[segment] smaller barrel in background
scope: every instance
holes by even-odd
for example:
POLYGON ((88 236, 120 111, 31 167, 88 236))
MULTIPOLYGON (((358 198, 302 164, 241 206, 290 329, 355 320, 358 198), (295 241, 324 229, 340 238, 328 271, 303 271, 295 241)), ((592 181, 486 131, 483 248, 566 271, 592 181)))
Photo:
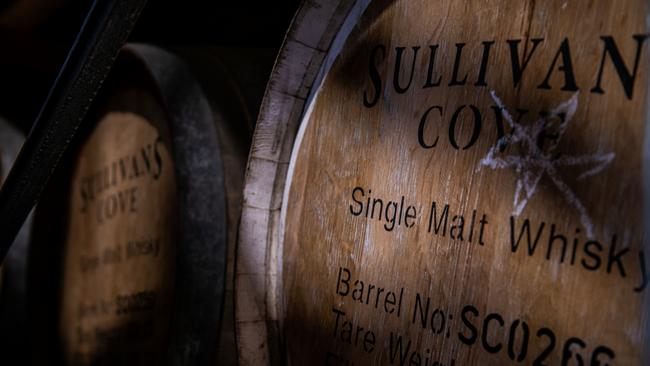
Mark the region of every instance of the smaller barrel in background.
POLYGON ((221 157, 211 111, 204 94, 180 59, 150 45, 128 45, 122 52, 86 122, 77 144, 39 202, 31 251, 30 292, 31 332, 35 361, 41 364, 209 364, 213 362, 220 326, 226 258, 226 208, 221 157))
POLYGON ((61 315, 59 331, 63 339, 65 361, 69 364, 89 364, 105 359, 115 363, 129 363, 141 356, 141 363, 160 364, 165 356, 159 353, 167 341, 174 285, 178 222, 178 210, 176 178, 167 123, 161 107, 148 95, 135 90, 125 90, 106 103, 107 112, 101 116, 93 132, 81 148, 71 181, 68 234, 64 247, 64 267, 61 300, 61 315), (123 103, 131 105, 135 102, 143 108, 136 112, 119 106, 123 103))

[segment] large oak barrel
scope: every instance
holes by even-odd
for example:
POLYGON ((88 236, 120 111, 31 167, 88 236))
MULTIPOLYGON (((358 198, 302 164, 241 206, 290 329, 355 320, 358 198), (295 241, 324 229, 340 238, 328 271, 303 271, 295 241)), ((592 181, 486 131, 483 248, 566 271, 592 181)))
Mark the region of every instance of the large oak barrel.
POLYGON ((205 95, 184 63, 174 55, 148 45, 127 45, 122 51, 85 122, 78 142, 45 192, 36 212, 34 238, 30 250, 30 307, 33 353, 37 363, 87 365, 104 364, 147 365, 153 364, 202 365, 214 363, 222 313, 226 259, 227 217, 223 162, 212 109, 205 95))
POLYGON ((349 1, 315 0, 304 2, 292 23, 275 65, 260 112, 248 164, 237 255, 236 308, 238 350, 241 364, 412 365, 647 365, 647 207, 648 87, 648 3, 644 1, 603 2, 475 1, 349 1))

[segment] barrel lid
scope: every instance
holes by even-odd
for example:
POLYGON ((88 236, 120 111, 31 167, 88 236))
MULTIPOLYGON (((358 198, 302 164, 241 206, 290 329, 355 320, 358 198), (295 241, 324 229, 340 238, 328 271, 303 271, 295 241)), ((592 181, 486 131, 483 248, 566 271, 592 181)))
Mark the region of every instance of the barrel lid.
MULTIPOLYGON (((220 326, 223 301, 226 254, 226 209, 222 161, 211 109, 204 94, 182 61, 172 54, 156 47, 142 44, 127 44, 122 50, 89 117, 101 115, 103 104, 112 93, 123 85, 136 85, 150 95, 162 109, 166 123, 160 135, 168 134, 169 150, 173 163, 178 216, 177 221, 177 243, 175 252, 172 301, 167 352, 164 359, 171 364, 207 364, 213 362, 220 326)), ((52 260, 60 257, 61 245, 46 247, 44 235, 61 244, 67 235, 59 228, 66 227, 65 218, 55 217, 68 207, 61 193, 69 191, 69 180, 75 157, 72 153, 66 160, 67 167, 54 180, 39 206, 36 225, 56 222, 59 229, 51 230, 50 234, 37 233, 32 257, 33 284, 42 279, 46 272, 61 273, 62 260, 52 260)), ((37 311, 39 299, 53 306, 54 310, 47 310, 48 318, 58 318, 57 292, 63 289, 61 279, 53 278, 46 281, 54 289, 47 293, 35 294, 31 308, 37 311)), ((57 321, 41 316, 41 320, 47 324, 48 334, 35 342, 37 348, 56 336, 57 321)), ((96 127, 87 123, 75 149, 77 153, 96 127)), ((138 108, 139 103, 150 103, 133 98, 132 105, 138 108)), ((53 354, 60 354, 56 347, 48 346, 53 354)), ((39 321, 35 320, 33 328, 39 328, 39 321)))
POLYGON ((296 17, 274 70, 255 135, 247 179, 238 256, 238 301, 240 341, 240 356, 248 363, 308 363, 353 364, 416 363, 426 364, 603 363, 643 364, 646 353, 647 282, 644 208, 648 108, 648 32, 646 3, 606 4, 517 2, 460 3, 451 1, 339 2, 304 5, 296 17))
POLYGON ((160 87, 161 95, 168 109, 177 173, 180 209, 180 243, 177 253, 176 291, 170 345, 170 364, 208 364, 213 362, 214 348, 218 341, 224 294, 226 266, 226 248, 227 216, 222 159, 210 105, 198 85, 180 59, 154 47, 142 44, 126 45, 125 50, 143 59, 151 74, 160 87))

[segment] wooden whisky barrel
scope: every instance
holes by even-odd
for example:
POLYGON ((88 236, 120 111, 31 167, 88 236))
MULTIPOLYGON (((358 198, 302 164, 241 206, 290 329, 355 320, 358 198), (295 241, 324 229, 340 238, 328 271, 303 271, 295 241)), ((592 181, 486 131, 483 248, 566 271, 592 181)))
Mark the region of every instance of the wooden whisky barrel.
POLYGON ((304 2, 287 34, 270 79, 254 135, 247 172, 237 254, 236 309, 238 350, 241 364, 412 365, 646 365, 647 280, 646 261, 647 194, 644 185, 649 165, 644 159, 648 138, 648 4, 644 1, 607 2, 469 1, 348 1, 317 0, 304 2))
POLYGON ((64 164, 65 168, 53 179, 36 212, 34 240, 32 244, 30 290, 35 357, 56 364, 120 364, 137 365, 152 364, 201 365, 214 363, 222 312, 226 258, 227 219, 223 163, 212 111, 204 94, 183 62, 171 54, 152 46, 131 44, 124 48, 86 122, 79 145, 64 164))

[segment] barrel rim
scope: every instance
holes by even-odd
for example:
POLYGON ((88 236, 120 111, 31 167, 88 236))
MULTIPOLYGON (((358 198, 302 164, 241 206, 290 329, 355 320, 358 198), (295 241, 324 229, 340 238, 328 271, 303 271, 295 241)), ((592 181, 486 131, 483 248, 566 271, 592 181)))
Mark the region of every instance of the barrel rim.
POLYGON ((184 364, 191 365, 212 363, 219 336, 225 291, 227 230, 227 212, 222 157, 212 110, 207 98, 183 61, 173 54, 151 45, 132 43, 123 47, 123 51, 141 60, 143 66, 157 85, 169 119, 179 196, 180 221, 179 238, 176 255, 176 273, 168 353, 168 363, 173 365, 184 364))
POLYGON ((281 289, 282 277, 282 226, 285 201, 285 192, 292 154, 295 144, 299 139, 299 130, 310 103, 350 32, 369 4, 371 0, 313 0, 303 2, 297 12, 286 35, 270 77, 260 110, 247 166, 244 188, 244 199, 240 223, 235 272, 235 297, 236 341, 241 364, 287 364, 281 331, 282 313, 281 289))
MULTIPOLYGON (((305 1, 292 23, 275 66, 265 95, 253 141, 246 179, 245 203, 238 246, 237 266, 263 263, 264 267, 254 273, 238 268, 236 293, 237 309, 244 318, 238 321, 238 350, 246 365, 256 363, 277 364, 280 359, 284 365, 289 363, 282 351, 282 340, 275 342, 274 337, 281 337, 282 312, 275 305, 277 300, 283 307, 281 295, 282 277, 281 251, 283 228, 276 229, 283 224, 286 205, 286 194, 291 176, 291 167, 285 168, 283 164, 291 164, 293 160, 292 146, 294 150, 300 141, 304 118, 309 112, 309 106, 320 85, 318 77, 312 79, 310 73, 316 67, 320 67, 319 77, 324 77, 323 72, 327 66, 320 53, 331 58, 331 47, 318 48, 314 46, 333 39, 323 32, 311 36, 321 36, 316 43, 308 42, 295 33, 301 31, 301 24, 295 24, 312 15, 321 14, 323 8, 352 3, 356 6, 367 0, 351 1, 323 1, 305 1), (245 230, 256 232, 245 237, 245 230), (268 188, 263 187, 262 180, 268 184, 268 188), (259 177, 266 174, 270 177, 259 177), (263 332, 262 336, 255 335, 263 332)), ((644 173, 644 183, 650 181, 647 164, 650 159, 650 140, 646 138, 643 151, 644 173)), ((645 223, 650 216, 650 201, 647 196, 644 200, 645 223)), ((334 14, 321 21, 333 22, 334 14)), ((354 11, 350 10, 347 16, 352 18, 354 11)), ((650 129, 646 129, 646 137, 650 136, 650 129)), ((650 344, 650 339, 646 339, 646 344, 650 344)))

